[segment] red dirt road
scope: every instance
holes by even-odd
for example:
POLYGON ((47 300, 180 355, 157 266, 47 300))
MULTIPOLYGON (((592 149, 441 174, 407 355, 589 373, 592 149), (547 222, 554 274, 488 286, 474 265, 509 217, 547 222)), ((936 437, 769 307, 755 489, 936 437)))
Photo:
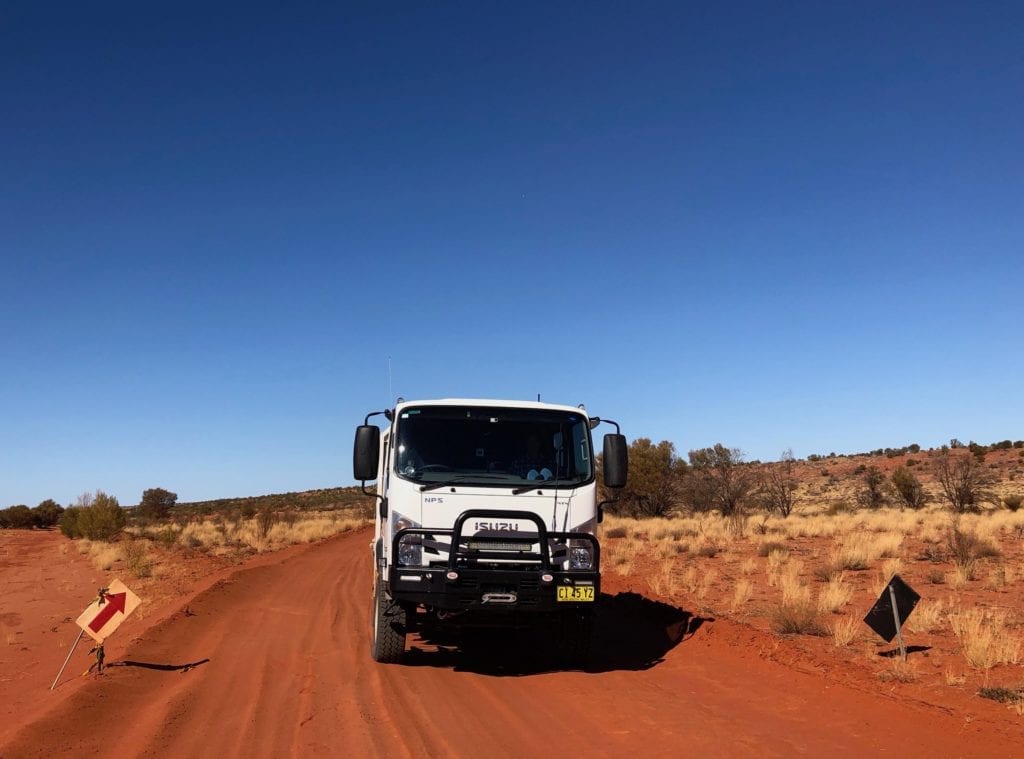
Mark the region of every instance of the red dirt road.
POLYGON ((536 642, 509 636, 480 641, 468 653, 414 642, 407 666, 373 664, 368 649, 370 574, 368 535, 364 530, 290 553, 285 561, 244 569, 200 594, 187 609, 149 629, 118 658, 134 665, 111 667, 103 677, 61 686, 77 690, 60 699, 49 712, 20 728, 0 750, 3 758, 62 755, 243 757, 262 756, 511 756, 559 754, 618 756, 641 750, 645 756, 858 756, 883 754, 902 757, 1009 756, 1024 751, 1020 726, 1014 719, 969 721, 945 710, 859 690, 761 658, 719 622, 700 623, 679 610, 626 593, 612 595, 603 605, 593 671, 552 671, 532 655, 536 642), (197 662, 189 670, 170 669, 197 662))

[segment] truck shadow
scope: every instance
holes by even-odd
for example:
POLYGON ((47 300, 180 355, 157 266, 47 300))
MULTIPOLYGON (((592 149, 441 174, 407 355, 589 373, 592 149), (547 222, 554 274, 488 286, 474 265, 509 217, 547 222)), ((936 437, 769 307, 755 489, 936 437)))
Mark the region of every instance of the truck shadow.
POLYGON ((592 673, 646 670, 662 662, 667 653, 693 635, 702 624, 714 620, 699 617, 686 610, 630 592, 613 595, 602 594, 596 613, 593 644, 588 664, 584 666, 569 666, 552 655, 550 634, 542 629, 475 629, 432 631, 414 637, 405 658, 406 666, 437 667, 497 676, 518 676, 560 671, 583 671, 592 673))

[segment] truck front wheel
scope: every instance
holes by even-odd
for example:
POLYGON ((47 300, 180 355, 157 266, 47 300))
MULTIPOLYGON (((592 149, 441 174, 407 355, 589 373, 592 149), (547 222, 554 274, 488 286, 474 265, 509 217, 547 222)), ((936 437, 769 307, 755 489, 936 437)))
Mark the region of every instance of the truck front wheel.
POLYGON ((572 613, 563 613, 556 619, 554 627, 555 653, 559 664, 583 668, 587 667, 591 662, 594 628, 594 617, 591 611, 572 613))
POLYGON ((378 571, 374 590, 372 614, 373 623, 371 652, 374 660, 383 663, 399 663, 404 655, 406 638, 406 613, 404 608, 386 596, 383 585, 383 581, 378 571))

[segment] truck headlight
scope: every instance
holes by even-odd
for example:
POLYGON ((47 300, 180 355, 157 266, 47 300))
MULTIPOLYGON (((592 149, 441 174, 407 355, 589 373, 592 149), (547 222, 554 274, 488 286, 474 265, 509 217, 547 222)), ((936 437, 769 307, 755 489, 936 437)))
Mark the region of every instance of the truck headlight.
POLYGON ((569 546, 570 570, 589 570, 593 568, 593 551, 592 546, 589 541, 583 540, 569 540, 569 546))
MULTIPOLYGON (((406 535, 401 538, 398 545, 397 556, 393 557, 394 562, 401 566, 422 566, 422 535, 406 535)), ((397 512, 393 512, 391 522, 391 533, 392 537, 403 529, 410 529, 422 527, 419 523, 397 512)))

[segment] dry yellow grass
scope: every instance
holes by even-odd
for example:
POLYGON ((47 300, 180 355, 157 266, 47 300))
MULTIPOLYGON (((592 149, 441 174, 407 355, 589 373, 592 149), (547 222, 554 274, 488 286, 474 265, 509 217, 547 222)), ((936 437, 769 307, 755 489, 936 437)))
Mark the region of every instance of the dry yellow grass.
POLYGON ((298 543, 308 543, 358 528, 366 524, 366 520, 354 517, 346 512, 327 511, 323 512, 306 512, 284 520, 258 516, 248 519, 233 520, 217 519, 191 522, 183 526, 177 536, 177 542, 185 546, 209 551, 213 553, 223 553, 230 547, 245 547, 261 551, 298 543))
POLYGON ((748 579, 739 579, 734 587, 733 594, 730 605, 730 611, 735 613, 749 601, 752 596, 753 588, 753 582, 748 579))
POLYGON ((846 581, 842 573, 836 577, 831 578, 820 590, 818 598, 818 609, 824 612, 837 613, 852 599, 853 589, 846 581))
POLYGON ((786 606, 798 606, 809 605, 811 600, 811 589, 800 578, 803 564, 798 560, 789 560, 783 567, 778 578, 778 582, 782 597, 782 603, 786 606))
POLYGON ((915 682, 919 677, 914 664, 912 661, 904 661, 900 659, 893 659, 887 668, 877 673, 878 679, 883 682, 897 682, 906 683, 915 682))
POLYGON ((941 627, 945 617, 945 601, 941 599, 935 600, 922 600, 917 605, 907 621, 907 626, 912 632, 925 633, 933 632, 941 627))
POLYGON ((688 594, 695 595, 700 584, 700 579, 699 579, 696 567, 690 566, 684 572, 681 578, 682 585, 688 594))
POLYGON ((704 573, 697 589, 697 598, 702 604, 706 602, 707 596, 717 576, 717 572, 713 569, 710 569, 704 573))
POLYGON ((149 551, 147 541, 135 538, 123 542, 121 546, 125 567, 138 578, 151 576, 154 563, 149 551))
POLYGON ((122 558, 122 553, 121 549, 118 545, 101 541, 91 541, 83 539, 78 547, 79 551, 87 555, 94 566, 98 569, 103 571, 107 571, 111 569, 115 562, 122 558))
POLYGON ((768 553, 766 566, 767 578, 767 582, 770 588, 777 585, 779 580, 779 576, 782 571, 784 566, 789 562, 790 556, 789 551, 779 550, 773 550, 768 553))
POLYGON ((974 579, 975 567, 973 563, 966 565, 959 565, 945 575, 946 582, 951 588, 956 590, 961 589, 974 579))
POLYGON ((944 682, 950 686, 961 686, 965 683, 967 678, 965 674, 956 670, 948 666, 944 672, 944 682))
POLYGON ((847 616, 836 620, 829 628, 833 643, 836 648, 845 648, 853 641, 856 636, 858 630, 859 622, 856 618, 847 616))
POLYGON ((953 630, 961 645, 964 657, 972 667, 986 670, 1000 664, 1017 664, 1022 640, 1009 629, 1009 618, 1006 611, 976 608, 952 612, 948 617, 953 630))
POLYGON ((658 571, 654 573, 651 579, 651 588, 654 593, 663 597, 672 598, 678 593, 677 580, 674 571, 674 564, 670 561, 663 561, 659 566, 658 571))

